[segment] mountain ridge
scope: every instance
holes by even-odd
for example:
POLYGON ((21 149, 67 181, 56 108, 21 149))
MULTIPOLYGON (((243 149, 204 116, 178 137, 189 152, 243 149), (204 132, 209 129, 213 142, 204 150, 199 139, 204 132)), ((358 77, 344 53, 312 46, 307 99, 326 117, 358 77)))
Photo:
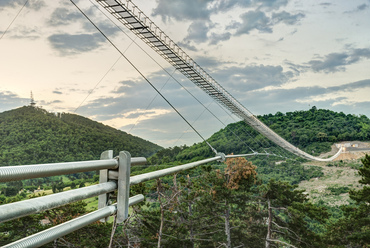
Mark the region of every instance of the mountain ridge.
POLYGON ((10 165, 63 162, 99 159, 101 153, 106 150, 113 150, 115 155, 122 150, 129 151, 132 156, 141 156, 148 157, 163 148, 151 142, 105 125, 103 124, 75 114, 67 113, 51 113, 41 108, 30 106, 24 106, 19 108, 0 113, 0 166, 10 165))

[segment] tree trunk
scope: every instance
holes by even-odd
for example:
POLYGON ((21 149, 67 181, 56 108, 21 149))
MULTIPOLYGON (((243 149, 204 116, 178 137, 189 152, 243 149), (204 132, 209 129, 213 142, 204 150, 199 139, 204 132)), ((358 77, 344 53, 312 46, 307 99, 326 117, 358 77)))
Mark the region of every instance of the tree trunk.
POLYGON ((161 246, 161 240, 163 228, 164 216, 164 207, 162 202, 160 193, 161 191, 161 183, 160 179, 157 179, 157 186, 158 200, 160 204, 160 214, 161 212, 160 221, 160 228, 158 234, 158 240, 157 247, 160 248, 161 246))
POLYGON ((230 220, 230 208, 226 199, 225 204, 226 208, 225 213, 225 232, 227 239, 226 247, 229 248, 231 248, 231 237, 230 220))
MULTIPOLYGON (((189 231, 190 233, 190 240, 193 248, 194 248, 194 235, 193 231, 192 214, 192 204, 190 200, 188 202, 189 221, 190 225, 189 231)), ((191 192, 191 184, 190 177, 191 176, 187 175, 188 181, 188 194, 192 193, 191 192)))
POLYGON ((268 226, 266 240, 265 246, 266 248, 270 248, 270 241, 268 240, 271 240, 271 233, 272 217, 272 211, 271 206, 269 198, 267 201, 268 205, 268 226))

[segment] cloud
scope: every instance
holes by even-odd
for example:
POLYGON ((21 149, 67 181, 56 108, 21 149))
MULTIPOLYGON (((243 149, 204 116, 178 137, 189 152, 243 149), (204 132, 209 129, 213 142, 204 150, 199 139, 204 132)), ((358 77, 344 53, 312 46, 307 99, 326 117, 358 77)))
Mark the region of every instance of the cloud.
POLYGON ((79 13, 75 11, 70 8, 66 8, 62 7, 64 8, 56 8, 51 15, 49 20, 47 22, 49 25, 54 26, 63 26, 68 25, 75 22, 80 20, 83 19, 83 16, 79 13))
POLYGON ((179 21, 191 20, 209 20, 211 12, 206 6, 214 0, 189 0, 185 1, 181 0, 157 0, 158 3, 156 8, 153 11, 152 15, 157 17, 157 15, 161 16, 164 22, 168 21, 172 18, 179 21))
POLYGON ((308 66, 311 70, 315 72, 319 72, 332 73, 340 71, 345 71, 347 66, 357 62, 362 59, 370 59, 370 48, 362 48, 358 49, 350 49, 349 51, 341 53, 332 53, 328 54, 321 58, 317 59, 311 60, 307 62, 308 66))
POLYGON ((281 8, 282 7, 286 6, 288 4, 288 0, 255 0, 254 3, 261 5, 258 7, 263 8, 269 10, 277 10, 281 8))
POLYGON ((24 26, 17 26, 14 28, 12 28, 10 32, 8 30, 7 36, 12 39, 25 39, 34 40, 40 38, 40 35, 38 30, 36 29, 38 28, 28 28, 24 26))
POLYGON ((235 7, 249 7, 253 6, 256 1, 248 0, 222 0, 220 1, 213 1, 211 5, 211 9, 214 11, 218 11, 223 12, 227 11, 235 7))
POLYGON ((186 1, 178 0, 157 0, 158 3, 152 14, 154 16, 160 15, 163 21, 167 21, 173 18, 178 21, 182 21, 186 20, 193 21, 198 20, 209 21, 211 15, 216 14, 220 12, 226 12, 236 7, 243 8, 250 8, 269 11, 276 10, 280 9, 288 4, 288 0, 190 0, 186 1))
POLYGON ((208 26, 204 21, 195 21, 189 26, 188 30, 188 34, 184 40, 190 40, 196 42, 204 42, 208 40, 207 34, 210 28, 208 26))
POLYGON ((0 101, 1 103, 0 108, 0 112, 6 111, 7 110, 12 109, 26 105, 28 105, 30 102, 30 98, 23 98, 12 92, 8 91, 0 91, 0 101))
POLYGON ((44 0, 38 0, 40 1, 36 1, 28 2, 27 8, 30 8, 36 10, 40 10, 41 8, 46 6, 46 5, 44 0))
POLYGON ((24 1, 20 0, 3 0, 1 1, 0 2, 0 7, 14 7, 18 5, 23 3, 24 5, 24 1))
POLYGON ((226 32, 221 34, 211 33, 210 38, 210 45, 215 45, 222 41, 226 41, 230 39, 231 38, 231 34, 230 32, 226 32))
POLYGON ((272 30, 271 25, 272 27, 271 19, 263 12, 258 10, 256 11, 249 11, 241 15, 240 17, 242 21, 241 23, 237 22, 233 23, 232 25, 227 28, 232 29, 236 28, 236 35, 249 34, 250 32, 251 31, 255 29, 263 33, 272 33, 272 30))
POLYGON ((370 79, 365 79, 367 80, 363 80, 355 82, 345 84, 338 86, 333 86, 328 88, 328 91, 333 92, 341 92, 343 91, 352 92, 356 90, 365 88, 369 87, 370 89, 370 79))
POLYGON ((182 42, 193 51, 198 51, 195 47, 190 45, 190 42, 201 43, 208 42, 209 45, 215 45, 220 42, 229 40, 232 35, 236 35, 249 34, 251 31, 256 30, 262 33, 273 33, 273 26, 279 23, 283 23, 287 25, 294 25, 305 16, 303 13, 293 14, 283 11, 276 13, 271 13, 287 5, 288 0, 197 0, 191 0, 187 1, 175 0, 157 0, 158 5, 153 11, 152 15, 161 17, 164 22, 171 20, 171 19, 182 22, 187 21, 191 22, 188 29, 188 33, 182 42), (233 8, 245 9, 246 12, 240 16, 241 21, 237 21, 233 20, 226 28, 226 30, 215 30, 216 26, 211 17, 221 13, 231 12, 233 8), (235 30, 235 32, 228 32, 231 30, 235 30))
POLYGON ((92 51, 100 47, 105 40, 100 33, 88 34, 70 34, 64 33, 66 34, 55 34, 48 37, 48 39, 52 47, 58 51, 62 55, 68 55, 75 54, 92 51))
MULTIPOLYGON (((13 8, 18 8, 19 6, 23 6, 26 2, 26 0, 1 0, 0 3, 0 8, 4 8, 8 7, 13 8)), ((38 10, 39 10, 46 5, 44 0, 40 0, 38 1, 29 1, 26 5, 25 7, 29 9, 38 10)))
POLYGON ((186 42, 185 40, 177 43, 179 46, 179 47, 184 48, 188 50, 194 51, 198 51, 197 47, 193 45, 189 44, 192 42, 188 40, 186 42))
POLYGON ((273 113, 278 111, 283 112, 293 111, 303 109, 307 109, 315 105, 319 108, 331 109, 335 111, 344 111, 353 114, 369 114, 370 106, 367 101, 360 102, 362 101, 355 102, 346 96, 338 96, 338 93, 349 92, 365 89, 370 87, 370 79, 349 83, 340 86, 326 87, 317 86, 311 87, 299 87, 290 89, 278 88, 274 88, 266 90, 240 92, 236 94, 239 101, 241 101, 246 107, 251 106, 250 110, 256 114, 269 113, 273 113))
POLYGON ((280 86, 286 83, 294 77, 294 73, 290 71, 284 72, 282 66, 276 66, 264 65, 250 65, 242 67, 230 67, 223 70, 219 70, 214 76, 218 81, 222 81, 224 85, 227 84, 230 88, 237 89, 237 91, 243 92, 250 91, 263 88, 270 86, 280 86))
POLYGON ((304 13, 292 14, 285 11, 279 12, 273 12, 271 16, 266 15, 266 13, 259 10, 254 11, 249 11, 240 15, 241 22, 234 22, 227 26, 228 30, 236 29, 236 35, 239 36, 243 34, 249 34, 251 31, 256 30, 262 33, 273 33, 273 26, 280 23, 283 23, 287 25, 294 25, 298 23, 301 19, 305 17, 304 13))
POLYGON ((363 4, 358 6, 357 5, 357 10, 360 11, 364 10, 370 7, 369 6, 368 4, 363 4))
POLYGON ((218 70, 217 66, 218 67, 222 65, 226 65, 228 62, 221 61, 217 58, 215 57, 204 56, 200 57, 196 57, 195 59, 196 63, 200 65, 202 67, 207 71, 218 70))
POLYGON ((319 60, 312 60, 308 62, 309 65, 314 72, 320 72, 322 71, 327 73, 332 72, 345 71, 345 69, 344 65, 347 65, 347 60, 349 56, 347 54, 343 53, 333 53, 326 55, 323 59, 319 60))
POLYGON ((301 13, 300 13, 293 15, 285 11, 283 11, 281 12, 272 14, 272 19, 275 24, 282 22, 287 25, 294 25, 300 20, 305 17, 305 15, 301 13))

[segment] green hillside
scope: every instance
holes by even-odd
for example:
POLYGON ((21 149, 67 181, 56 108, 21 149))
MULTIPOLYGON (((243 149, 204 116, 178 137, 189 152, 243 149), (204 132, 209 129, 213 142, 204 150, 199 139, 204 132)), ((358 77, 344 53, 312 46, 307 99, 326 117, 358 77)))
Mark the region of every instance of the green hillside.
MULTIPOLYGON (((315 156, 321 153, 330 151, 330 147, 334 142, 357 140, 363 141, 370 140, 370 119, 364 115, 359 116, 335 112, 330 110, 320 109, 313 107, 309 110, 284 113, 278 112, 275 115, 271 114, 261 116, 257 116, 260 120, 285 139, 306 152, 315 156)), ((244 122, 239 122, 230 124, 211 136, 207 141, 218 151, 226 154, 235 153, 233 154, 251 153, 251 148, 255 151, 263 152, 263 148, 270 148, 273 144, 255 131, 244 122)), ((160 164, 164 161, 174 161, 183 162, 192 161, 209 157, 214 155, 211 150, 204 142, 188 147, 176 147, 163 150, 152 157, 152 162, 160 164)))
POLYGON ((126 150, 130 152, 132 156, 143 156, 148 157, 162 148, 150 142, 78 115, 66 113, 50 113, 42 109, 29 106, 25 106, 17 109, 0 113, 0 166, 27 164, 77 161, 99 159, 100 155, 103 151, 112 149, 116 155, 119 151, 126 150))

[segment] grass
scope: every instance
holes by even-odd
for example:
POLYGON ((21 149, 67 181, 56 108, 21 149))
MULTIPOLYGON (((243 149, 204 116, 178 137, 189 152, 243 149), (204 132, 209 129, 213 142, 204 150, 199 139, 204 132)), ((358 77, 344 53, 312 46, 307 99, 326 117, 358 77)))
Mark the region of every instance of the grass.
POLYGON ((326 163, 324 162, 310 162, 305 164, 305 166, 319 166, 323 168, 324 177, 314 178, 308 181, 303 181, 299 184, 299 188, 304 190, 309 193, 309 197, 311 201, 315 203, 323 201, 326 205, 331 206, 337 206, 349 204, 351 201, 348 193, 350 189, 357 189, 361 187, 358 182, 360 178, 357 169, 361 161, 357 160, 358 161, 346 161, 326 163))

